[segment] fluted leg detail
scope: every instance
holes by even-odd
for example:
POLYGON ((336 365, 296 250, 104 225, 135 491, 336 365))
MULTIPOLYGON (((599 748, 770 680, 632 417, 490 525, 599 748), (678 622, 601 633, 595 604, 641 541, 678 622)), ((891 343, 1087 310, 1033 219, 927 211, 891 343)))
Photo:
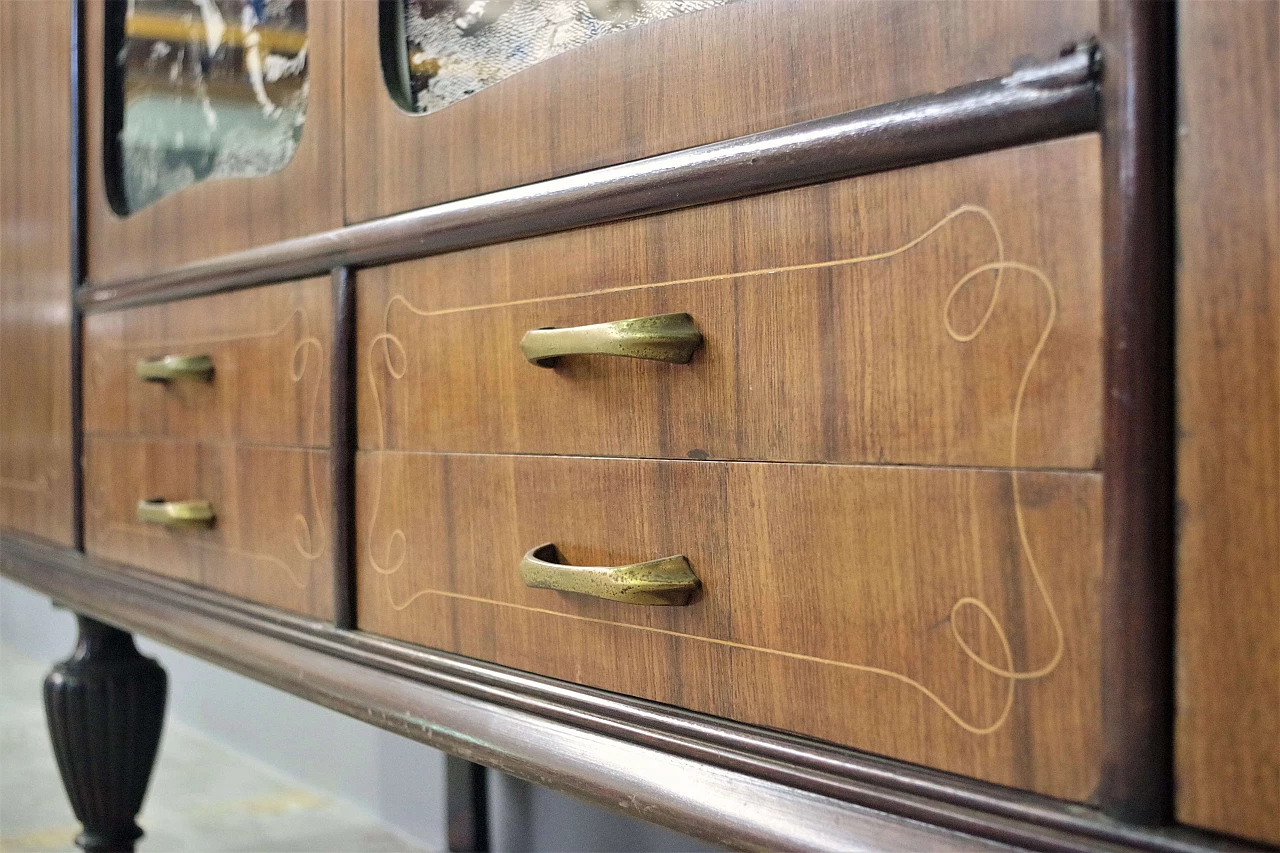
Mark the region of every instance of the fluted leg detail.
POLYGON ((78 614, 79 638, 71 658, 56 665, 45 680, 44 697, 49 731, 65 789, 84 830, 75 841, 84 851, 131 851, 143 832, 134 821, 143 801, 158 748, 163 721, 167 689, 167 676, 157 662, 138 653, 131 634, 78 614))

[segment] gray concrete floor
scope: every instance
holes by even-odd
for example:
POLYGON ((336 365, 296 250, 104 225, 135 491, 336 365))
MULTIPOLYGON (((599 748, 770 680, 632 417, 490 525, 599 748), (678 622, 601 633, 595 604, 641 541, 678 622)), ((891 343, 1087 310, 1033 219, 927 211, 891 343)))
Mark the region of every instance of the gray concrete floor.
MULTIPOLYGON (((146 833, 138 848, 143 853, 170 851, 364 851, 415 851, 421 849, 355 806, 308 787, 173 720, 167 720, 157 764, 139 822, 146 833)), ((40 690, 47 666, 0 644, 0 853, 27 851, 74 851, 73 838, 80 829, 65 797, 48 740, 40 690)))

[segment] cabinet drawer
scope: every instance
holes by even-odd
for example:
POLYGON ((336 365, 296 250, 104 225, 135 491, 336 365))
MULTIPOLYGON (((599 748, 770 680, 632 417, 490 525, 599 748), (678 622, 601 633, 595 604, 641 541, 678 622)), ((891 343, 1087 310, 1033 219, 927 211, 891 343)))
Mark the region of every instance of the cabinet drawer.
POLYGON ((1098 780, 1101 478, 1092 472, 1005 472, 992 470, 365 452, 357 456, 358 618, 362 629, 572 681, 831 741, 1069 799, 1087 800, 1098 780), (519 568, 526 551, 555 543, 565 563, 611 567, 680 554, 687 558, 702 587, 687 606, 644 606, 525 586, 519 568))
POLYGON ((204 444, 166 440, 133 440, 90 436, 85 443, 85 504, 86 548, 89 553, 219 590, 258 602, 329 620, 333 613, 332 553, 329 514, 331 496, 328 451, 204 444), (172 527, 138 520, 138 503, 153 500, 208 502, 215 516, 210 527, 172 527))
POLYGON ((237 442, 284 446, 325 447, 329 444, 329 361, 332 351, 331 284, 326 277, 311 280, 90 316, 85 319, 84 375, 85 431, 92 435, 171 437, 213 442, 237 442), (138 366, 167 356, 206 358, 212 375, 179 372, 166 382, 140 378, 138 366))
POLYGON ((1098 139, 1091 135, 400 264, 359 274, 360 446, 372 449, 800 461, 1093 468, 1100 456, 1101 330, 1098 139), (550 369, 526 361, 519 344, 529 329, 573 327, 678 312, 689 313, 703 341, 687 364, 587 354, 562 356, 550 369))

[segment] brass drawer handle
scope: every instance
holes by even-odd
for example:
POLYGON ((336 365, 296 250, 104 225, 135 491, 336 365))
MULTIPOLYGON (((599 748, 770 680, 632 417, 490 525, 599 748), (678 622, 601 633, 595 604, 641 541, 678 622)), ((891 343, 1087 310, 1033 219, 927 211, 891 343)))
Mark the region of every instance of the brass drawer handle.
POLYGON ((204 500, 169 501, 161 499, 145 500, 139 500, 136 510, 136 519, 140 522, 180 528, 191 527, 211 527, 214 521, 215 515, 211 503, 204 500))
POLYGON ((214 371, 213 360, 207 355, 167 355, 162 357, 140 360, 136 366, 136 376, 142 380, 154 382, 167 382, 180 379, 190 379, 202 381, 211 381, 214 371))
POLYGON ((521 577, 527 586, 582 594, 618 602, 646 605, 686 605, 700 584, 685 556, 670 556, 636 564, 610 567, 566 566, 557 547, 549 543, 533 549, 525 555, 520 564, 521 577))
POLYGON ((557 357, 571 355, 603 355, 655 360, 681 364, 688 363, 704 339, 688 313, 673 313, 562 329, 550 328, 529 330, 521 340, 521 349, 530 363, 550 368, 557 357))

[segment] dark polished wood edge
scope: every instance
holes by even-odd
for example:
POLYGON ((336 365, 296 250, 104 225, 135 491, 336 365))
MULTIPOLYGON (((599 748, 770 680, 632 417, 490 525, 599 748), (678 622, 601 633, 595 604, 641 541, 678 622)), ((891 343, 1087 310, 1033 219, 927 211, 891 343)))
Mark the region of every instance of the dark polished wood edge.
POLYGON ((332 270, 332 309, 334 326, 330 375, 330 464, 332 499, 331 510, 334 586, 334 623, 338 628, 353 629, 356 621, 355 523, 355 474, 354 465, 357 435, 355 396, 356 386, 356 351, 355 342, 356 304, 353 275, 343 266, 332 270))
POLYGON ((1109 0, 1103 3, 1101 45, 1107 59, 1102 84, 1104 110, 1102 122, 1104 274, 1104 572, 1102 586, 1102 692, 1103 766, 1097 801, 1109 815, 1127 821, 1160 826, 1173 820, 1173 645, 1175 514, 1174 214, 1175 4, 1158 0, 1109 0))
POLYGON ((86 167, 82 130, 84 126, 83 81, 84 56, 81 43, 84 21, 84 3, 80 0, 71 0, 71 38, 68 47, 70 59, 70 200, 70 278, 67 295, 70 306, 69 332, 70 338, 70 408, 72 544, 78 550, 84 551, 83 380, 83 314, 75 295, 84 282, 87 259, 85 237, 87 233, 87 211, 84 192, 86 167))
MULTIPOLYGON (((961 848, 979 838, 1039 850, 1140 850, 1179 853, 1267 849, 1185 828, 1145 829, 1118 822, 1092 809, 777 732, 752 727, 333 626, 29 540, 3 536, 0 540, 0 572, 70 607, 126 629, 139 632, 272 685, 458 755, 617 808, 617 799, 637 795, 645 818, 730 845, 774 847, 822 847, 831 841, 812 836, 842 808, 885 815, 887 831, 907 820, 969 835, 961 848), (527 756, 528 744, 496 744, 485 741, 495 729, 523 728, 529 738, 562 738, 539 746, 541 759, 527 756), (759 807, 772 823, 763 827, 750 815, 724 812, 724 796, 759 807), (384 695, 407 685, 424 690, 414 704, 385 703, 384 695), (659 789, 680 778, 680 797, 671 799, 659 789), (592 739, 597 752, 575 752, 584 737, 592 739), (726 789, 723 780, 730 776, 745 787, 726 789), (461 702, 470 710, 460 718, 451 715, 461 702), (622 748, 645 750, 623 756, 622 748)), ((945 848, 942 835, 914 839, 920 850, 945 848)), ((851 839, 842 837, 836 846, 850 849, 851 839)))
POLYGON ((512 240, 815 183, 901 168, 1087 132, 1098 127, 1096 50, 1089 44, 1070 48, 1055 61, 1023 67, 1003 77, 712 144, 455 201, 282 242, 125 281, 95 282, 77 292, 78 302, 88 312, 184 298, 327 273, 331 268, 369 266, 512 240))

